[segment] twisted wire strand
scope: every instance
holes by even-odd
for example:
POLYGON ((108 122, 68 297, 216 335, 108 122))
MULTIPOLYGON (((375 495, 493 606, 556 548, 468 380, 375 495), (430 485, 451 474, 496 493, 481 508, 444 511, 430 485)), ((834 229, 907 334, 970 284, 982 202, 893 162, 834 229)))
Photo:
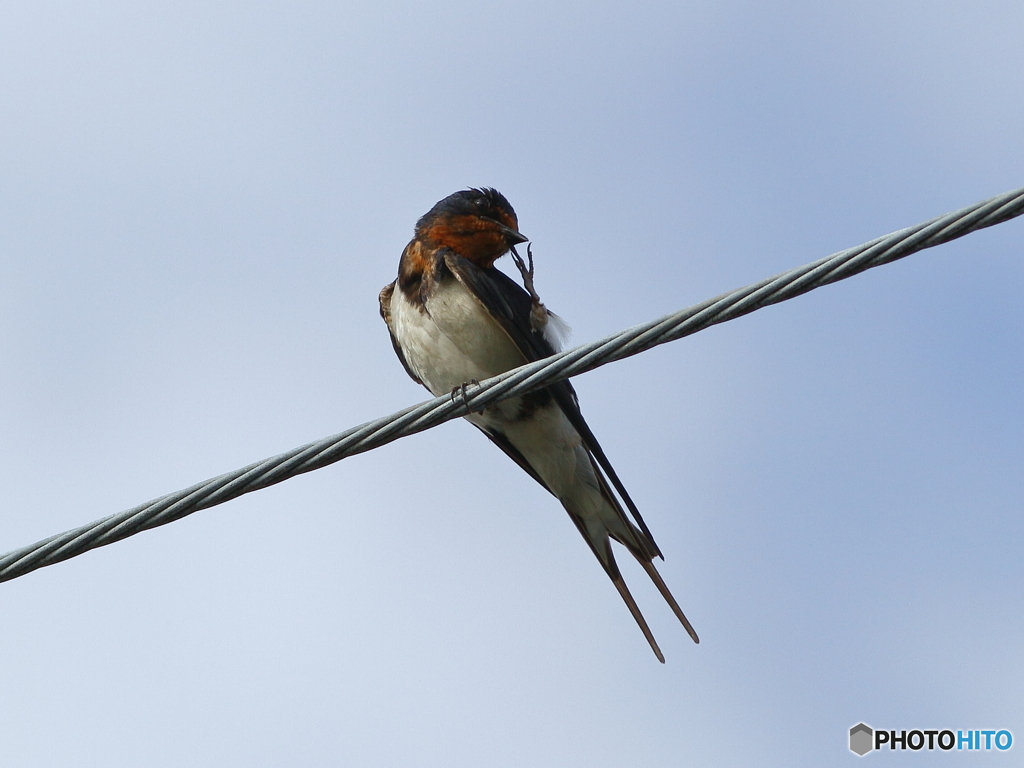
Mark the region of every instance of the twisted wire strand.
POLYGON ((214 478, 0 556, 0 581, 7 581, 186 516, 380 446, 482 408, 504 398, 519 395, 667 343, 879 266, 1024 214, 1024 187, 887 235, 708 300, 675 313, 496 376, 469 388, 464 397, 439 397, 214 478))

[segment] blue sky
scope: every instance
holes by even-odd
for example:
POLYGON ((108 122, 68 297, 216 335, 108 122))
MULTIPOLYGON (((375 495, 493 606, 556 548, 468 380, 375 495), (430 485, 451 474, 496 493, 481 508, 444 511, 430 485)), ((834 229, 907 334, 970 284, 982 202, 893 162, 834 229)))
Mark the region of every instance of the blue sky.
MULTIPOLYGON (((464 422, 455 422, 0 586, 0 762, 7 766, 214 765, 548 766, 833 765, 850 759, 845 734, 858 721, 889 728, 1007 728, 1024 740, 1024 565, 1024 406, 1024 224, 1017 220, 574 379, 586 415, 667 555, 661 570, 703 640, 694 647, 636 566, 624 571, 669 660, 660 666, 560 505, 464 422)), ((538 292, 582 343, 1024 183, 1024 6, 1017 2, 575 4, 67 3, 6 3, 0 46, 0 551, 6 551, 425 399, 395 358, 375 305, 419 216, 441 197, 466 186, 495 186, 510 199, 535 250, 538 292)), ((887 753, 872 760, 940 759, 887 753)))

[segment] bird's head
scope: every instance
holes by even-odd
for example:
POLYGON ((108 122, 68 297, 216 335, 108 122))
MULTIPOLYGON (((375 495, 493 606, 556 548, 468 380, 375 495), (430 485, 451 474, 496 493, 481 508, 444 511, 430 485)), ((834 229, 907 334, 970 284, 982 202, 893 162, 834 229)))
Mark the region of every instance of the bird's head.
POLYGON ((517 218, 513 208, 504 196, 493 188, 472 189, 457 192, 441 200, 416 223, 416 237, 428 244, 449 248, 481 267, 489 267, 516 244, 529 240, 519 232, 517 218))

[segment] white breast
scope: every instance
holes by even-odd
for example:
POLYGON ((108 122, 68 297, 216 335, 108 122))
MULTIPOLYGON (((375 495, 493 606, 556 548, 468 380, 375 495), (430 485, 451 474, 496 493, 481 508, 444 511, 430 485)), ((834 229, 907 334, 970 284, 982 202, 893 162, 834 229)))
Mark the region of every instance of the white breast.
POLYGON ((392 330, 410 367, 434 395, 444 394, 471 380, 483 380, 528 362, 508 336, 474 296, 458 280, 450 279, 436 286, 427 300, 425 310, 410 302, 399 289, 394 290, 391 303, 392 330))

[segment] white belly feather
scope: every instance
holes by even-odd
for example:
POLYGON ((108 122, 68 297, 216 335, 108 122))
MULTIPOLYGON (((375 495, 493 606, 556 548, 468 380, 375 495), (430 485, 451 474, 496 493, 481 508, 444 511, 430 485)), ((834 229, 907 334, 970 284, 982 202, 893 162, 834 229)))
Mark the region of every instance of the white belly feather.
MULTIPOLYGON (((463 384, 497 375, 527 362, 523 354, 477 299, 458 281, 450 280, 435 288, 428 299, 425 312, 405 298, 400 289, 393 292, 391 304, 392 329, 412 370, 435 396, 447 394, 463 384)), ((591 523, 602 525, 611 530, 621 529, 621 522, 601 493, 592 463, 579 435, 555 402, 534 411, 529 419, 518 419, 519 398, 510 398, 483 412, 466 416, 473 424, 503 433, 531 464, 554 494, 591 523)))
POLYGON ((394 290, 391 303, 392 329, 410 367, 436 397, 472 380, 483 380, 528 362, 514 343, 474 296, 457 280, 448 280, 435 287, 428 299, 425 312, 407 300, 400 290, 394 290))

